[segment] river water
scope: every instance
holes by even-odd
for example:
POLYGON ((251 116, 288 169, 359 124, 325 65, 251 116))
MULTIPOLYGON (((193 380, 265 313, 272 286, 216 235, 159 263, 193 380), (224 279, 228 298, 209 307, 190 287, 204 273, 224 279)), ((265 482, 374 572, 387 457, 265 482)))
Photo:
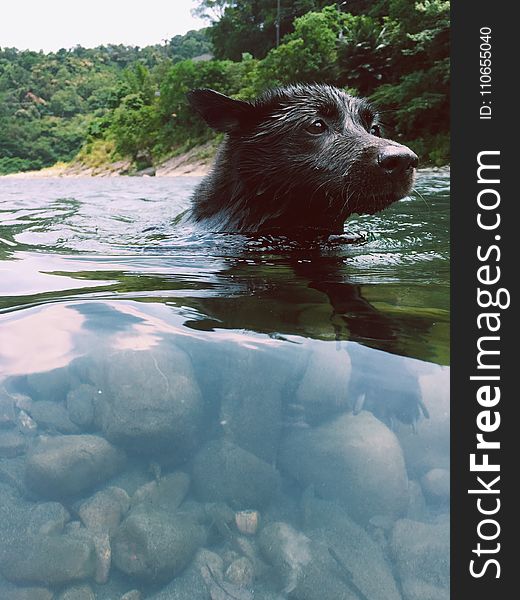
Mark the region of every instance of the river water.
POLYGON ((348 231, 364 236, 364 243, 346 244, 337 239, 316 241, 212 234, 184 226, 178 217, 187 209, 198 178, 0 179, 0 596, 8 598, 76 598, 180 600, 394 600, 449 599, 449 174, 426 170, 419 174, 415 193, 376 216, 349 219, 348 231))

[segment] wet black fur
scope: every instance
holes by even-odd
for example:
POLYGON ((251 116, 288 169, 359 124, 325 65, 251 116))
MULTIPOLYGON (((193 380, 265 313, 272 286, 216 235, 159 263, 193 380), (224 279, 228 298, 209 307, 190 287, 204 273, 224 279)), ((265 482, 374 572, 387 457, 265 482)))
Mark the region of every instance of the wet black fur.
POLYGON ((415 169, 409 169, 398 178, 388 176, 377 164, 377 156, 385 146, 400 144, 380 137, 378 114, 367 100, 354 98, 333 86, 314 84, 290 86, 268 91, 252 103, 234 100, 211 90, 203 89, 190 92, 188 98, 191 104, 213 128, 227 133, 220 148, 212 171, 197 188, 193 199, 192 218, 198 222, 205 222, 212 231, 245 232, 280 232, 308 229, 339 233, 343 232, 343 224, 351 213, 375 213, 408 194, 411 188, 415 169), (317 135, 308 130, 318 118, 326 124, 326 131, 317 135))

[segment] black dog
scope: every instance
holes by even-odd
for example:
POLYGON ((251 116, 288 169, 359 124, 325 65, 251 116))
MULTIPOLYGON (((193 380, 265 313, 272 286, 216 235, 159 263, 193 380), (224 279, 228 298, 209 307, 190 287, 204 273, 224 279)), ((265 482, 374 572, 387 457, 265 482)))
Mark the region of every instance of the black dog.
POLYGON ((192 215, 194 221, 205 221, 212 230, 230 232, 286 232, 309 229, 330 233, 342 233, 345 219, 353 213, 375 213, 408 194, 411 190, 418 158, 409 148, 382 137, 377 113, 367 100, 354 98, 333 86, 314 84, 310 85, 294 85, 269 91, 252 103, 236 100, 209 89, 192 90, 188 95, 189 101, 211 127, 228 135, 219 150, 213 170, 198 187, 195 194, 192 215))

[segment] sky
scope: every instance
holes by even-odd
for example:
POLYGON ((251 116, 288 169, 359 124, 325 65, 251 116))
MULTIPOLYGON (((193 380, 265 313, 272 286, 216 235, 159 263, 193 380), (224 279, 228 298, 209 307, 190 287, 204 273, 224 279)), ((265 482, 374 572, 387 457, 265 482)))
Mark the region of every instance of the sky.
POLYGON ((110 43, 137 46, 144 46, 159 43, 178 34, 184 34, 189 30, 204 27, 207 23, 193 17, 190 12, 198 3, 191 0, 0 0, 0 47, 14 47, 20 49, 55 51, 61 48, 71 48, 78 45, 88 48, 110 43))

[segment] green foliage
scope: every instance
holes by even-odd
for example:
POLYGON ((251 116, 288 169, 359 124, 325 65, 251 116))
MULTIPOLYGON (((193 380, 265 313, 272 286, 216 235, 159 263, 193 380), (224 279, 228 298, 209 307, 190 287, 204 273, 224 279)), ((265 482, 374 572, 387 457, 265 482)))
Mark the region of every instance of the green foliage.
MULTIPOLYGON (((219 59, 239 60, 244 52, 250 52, 254 58, 263 59, 275 44, 276 36, 277 8, 277 0, 198 0, 198 7, 194 12, 200 16, 205 16, 213 21, 208 33, 213 44, 215 56, 219 59)), ((307 13, 320 10, 325 6, 333 3, 329 0, 297 0, 289 2, 283 0, 280 4, 280 38, 292 32, 295 19, 307 13)))
POLYGON ((188 147, 207 140, 214 135, 188 105, 186 99, 186 93, 193 88, 206 87, 216 89, 225 94, 244 97, 248 95, 248 85, 251 76, 256 66, 256 61, 246 57, 240 62, 214 60, 203 62, 196 62, 189 60, 173 65, 161 83, 159 107, 161 128, 157 153, 162 154, 178 145, 182 144, 188 147))
POLYGON ((449 3, 444 0, 351 0, 346 4, 315 0, 282 1, 280 19, 281 44, 276 48, 277 0, 199 0, 196 13, 210 15, 212 26, 143 49, 113 44, 93 49, 77 48, 48 54, 5 48, 0 50, 0 173, 39 168, 76 157, 90 167, 121 158, 130 158, 139 166, 216 138, 186 103, 186 92, 196 87, 209 87, 237 98, 251 99, 267 88, 294 82, 327 82, 348 89, 349 93, 370 97, 381 108, 388 135, 411 145, 420 154, 422 162, 443 163, 449 159, 449 3))
POLYGON ((117 148, 120 153, 138 154, 141 145, 150 146, 155 142, 150 132, 157 130, 156 117, 152 108, 158 87, 157 78, 175 62, 203 54, 211 53, 211 45, 204 30, 188 32, 185 36, 176 36, 166 43, 141 49, 119 45, 111 45, 90 49, 79 47, 47 54, 42 52, 20 51, 13 48, 0 48, 0 174, 21 170, 37 169, 74 158, 83 145, 90 147, 95 140, 116 134, 117 148), (137 110, 126 97, 138 94, 143 106, 137 110), (131 110, 129 116, 122 113, 127 109, 131 110), (136 132, 141 127, 145 128, 143 132, 136 132))
POLYGON ((257 87, 259 92, 268 87, 297 82, 307 82, 320 81, 334 83, 338 76, 337 62, 338 58, 338 40, 342 27, 344 15, 333 7, 326 7, 322 12, 310 12, 296 19, 294 23, 294 32, 286 36, 280 46, 271 50, 265 58, 258 66, 257 87))

